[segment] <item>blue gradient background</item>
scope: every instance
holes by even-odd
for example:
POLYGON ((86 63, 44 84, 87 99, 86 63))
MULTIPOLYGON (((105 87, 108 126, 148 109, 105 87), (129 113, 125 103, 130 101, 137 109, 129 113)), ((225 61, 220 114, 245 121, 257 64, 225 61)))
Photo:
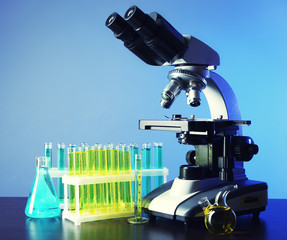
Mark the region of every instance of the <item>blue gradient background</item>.
POLYGON ((161 0, 130 1, 126 0, 86 1, 26 1, 0 0, 0 7, 0 196, 28 196, 35 173, 34 156, 43 155, 43 146, 46 141, 52 142, 79 143, 83 141, 90 143, 148 142, 159 141, 164 142, 164 165, 170 169, 170 180, 178 175, 178 166, 185 163, 185 153, 190 147, 179 145, 173 132, 139 131, 138 126, 138 119, 163 119, 165 115, 170 116, 174 113, 180 113, 186 116, 194 114, 198 117, 209 118, 209 112, 206 102, 198 109, 193 109, 186 105, 184 93, 180 95, 170 110, 163 110, 159 104, 161 91, 167 83, 167 74, 171 67, 154 67, 145 64, 126 49, 120 41, 115 39, 111 31, 105 27, 105 21, 109 14, 116 11, 122 15, 131 5, 136 4, 146 12, 157 11, 183 34, 190 34, 205 42, 220 53, 221 65, 216 71, 228 81, 237 96, 241 109, 243 119, 252 121, 252 125, 244 128, 244 135, 250 135, 260 147, 260 153, 245 165, 248 177, 252 179, 266 181, 269 186, 269 198, 287 198, 286 178, 287 172, 286 141, 287 125, 286 92, 287 84, 285 71, 287 64, 287 2, 282 0, 267 1, 193 0, 179 1, 161 0))

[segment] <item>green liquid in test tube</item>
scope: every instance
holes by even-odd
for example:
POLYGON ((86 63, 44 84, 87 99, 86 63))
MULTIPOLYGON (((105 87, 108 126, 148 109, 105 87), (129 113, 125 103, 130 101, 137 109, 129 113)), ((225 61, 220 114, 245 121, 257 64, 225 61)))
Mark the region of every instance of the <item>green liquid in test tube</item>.
MULTIPOLYGON (((125 209, 125 203, 124 198, 125 200, 125 182, 119 182, 119 206, 121 209, 121 211, 124 211, 125 209)), ((117 145, 119 146, 116 146, 118 157, 119 170, 119 174, 122 175, 124 174, 124 168, 123 155, 123 151, 121 145, 117 145)))
MULTIPOLYGON (((68 154, 68 174, 71 176, 75 176, 75 145, 70 144, 70 148, 69 146, 67 150, 68 154)), ((75 212, 76 207, 75 198, 75 186, 71 185, 69 185, 69 208, 71 212, 75 212)))
POLYGON ((135 185, 134 204, 134 214, 135 214, 133 218, 129 218, 128 221, 129 223, 134 224, 142 224, 148 222, 148 219, 143 217, 142 216, 142 161, 141 156, 140 154, 136 154, 135 157, 135 173, 136 171, 135 180, 135 185))
MULTIPOLYGON (((106 176, 107 174, 107 163, 105 151, 100 144, 99 146, 98 144, 96 152, 97 156, 97 157, 99 160, 100 175, 102 176, 106 176)), ((101 184, 100 185, 100 198, 101 208, 101 212, 108 212, 109 208, 108 207, 109 196, 108 195, 108 183, 103 183, 101 184)))
POLYGON ((44 156, 50 158, 49 167, 50 168, 52 168, 52 145, 51 141, 50 143, 46 142, 48 143, 45 143, 45 151, 44 156))
MULTIPOLYGON (((65 144, 63 143, 58 143, 57 146, 58 146, 57 153, 57 160, 58 170, 62 171, 65 170, 65 144)), ((64 184, 62 182, 62 178, 58 178, 58 195, 59 201, 60 203, 64 203, 64 184)))
MULTIPOLYGON (((82 175, 83 170, 82 163, 82 147, 76 147, 75 150, 75 175, 79 177, 83 176, 82 175)), ((84 189, 83 185, 80 185, 79 188, 79 209, 81 214, 83 211, 83 196, 84 198, 83 189, 84 189)))
MULTIPOLYGON (((95 176, 95 147, 93 146, 89 146, 87 152, 87 175, 90 176, 95 176)), ((95 196, 96 188, 96 184, 89 184, 88 187, 88 200, 89 204, 88 211, 92 213, 94 213, 96 210, 96 201, 95 196)))
MULTIPOLYGON (((132 196, 132 182, 130 181, 119 182, 120 186, 120 204, 122 211, 132 211, 133 207, 132 196)), ((119 173, 122 175, 127 174, 131 174, 131 166, 130 157, 131 155, 129 149, 126 145, 122 144, 117 145, 118 152, 119 166, 119 173)))
MULTIPOLYGON (((87 156, 88 152, 88 148, 87 144, 83 144, 82 142, 81 153, 82 171, 82 176, 87 176, 88 170, 88 158, 87 156)), ((88 185, 81 185, 80 188, 80 190, 82 197, 83 211, 85 212, 89 211, 89 202, 88 189, 88 185)), ((81 195, 80 198, 81 200, 81 195)))
MULTIPOLYGON (((95 210, 98 212, 102 210, 102 205, 101 194, 102 190, 100 189, 104 188, 105 184, 95 184, 94 192, 94 196, 96 208, 95 210)), ((101 174, 100 169, 101 169, 100 160, 101 159, 100 156, 101 145, 99 144, 95 144, 94 146, 95 152, 94 159, 94 163, 95 175, 98 176, 101 174)))
MULTIPOLYGON (((155 168, 158 169, 163 169, 163 155, 162 148, 163 144, 161 143, 154 143, 154 160, 155 168)), ((156 176, 155 179, 155 189, 163 184, 163 176, 156 176)))
MULTIPOLYGON (((151 145, 148 143, 146 143, 142 145, 142 153, 143 165, 143 169, 150 169, 152 168, 151 163, 151 145)), ((146 176, 144 177, 143 178, 143 196, 145 196, 149 193, 151 192, 151 176, 146 176)))
MULTIPOLYGON (((119 151, 119 161, 120 169, 121 173, 126 174, 131 174, 131 156, 130 147, 128 147, 124 144, 120 144, 118 147, 119 151)), ((132 211, 133 209, 132 189, 132 181, 126 181, 121 183, 122 185, 122 192, 121 196, 123 203, 125 211, 132 211)))
MULTIPOLYGON (((113 174, 112 167, 112 144, 108 144, 104 146, 105 155, 107 163, 107 175, 111 176, 113 174)), ((109 182, 108 185, 108 211, 113 211, 114 209, 114 183, 109 182)))
MULTIPOLYGON (((111 156, 112 162, 111 160, 112 168, 112 174, 115 175, 119 175, 120 171, 119 170, 119 158, 118 149, 115 149, 113 145, 110 145, 111 152, 111 156)), ((115 182, 112 184, 113 188, 114 204, 114 209, 117 211, 121 210, 120 209, 120 182, 115 182)))

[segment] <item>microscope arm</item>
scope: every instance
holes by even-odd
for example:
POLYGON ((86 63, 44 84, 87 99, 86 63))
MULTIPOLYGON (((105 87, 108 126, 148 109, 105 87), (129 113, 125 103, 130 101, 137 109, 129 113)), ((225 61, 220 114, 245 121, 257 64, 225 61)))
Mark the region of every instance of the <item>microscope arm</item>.
MULTIPOLYGON (((212 119, 222 119, 237 120, 241 120, 241 116, 238 103, 234 93, 229 84, 219 75, 211 71, 210 72, 210 78, 206 78, 207 83, 206 87, 203 91, 208 102, 212 119)), ((238 135, 242 135, 241 131, 238 135)))

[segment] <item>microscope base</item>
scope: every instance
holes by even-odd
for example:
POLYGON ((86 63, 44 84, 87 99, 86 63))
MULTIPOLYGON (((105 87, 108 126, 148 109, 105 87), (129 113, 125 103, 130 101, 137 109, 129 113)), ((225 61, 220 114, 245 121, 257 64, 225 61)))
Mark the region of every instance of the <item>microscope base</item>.
POLYGON ((234 190, 227 195, 227 203, 234 211, 238 215, 252 214, 257 217, 261 211, 264 211, 267 204, 267 184, 263 182, 244 179, 225 182, 214 178, 213 179, 197 180, 184 180, 177 178, 165 184, 156 189, 143 198, 143 209, 151 218, 160 217, 175 220, 183 221, 187 223, 203 217, 203 212, 201 208, 198 204, 198 200, 203 197, 207 197, 214 204, 215 197, 222 187, 229 185, 238 185, 238 189, 234 190))

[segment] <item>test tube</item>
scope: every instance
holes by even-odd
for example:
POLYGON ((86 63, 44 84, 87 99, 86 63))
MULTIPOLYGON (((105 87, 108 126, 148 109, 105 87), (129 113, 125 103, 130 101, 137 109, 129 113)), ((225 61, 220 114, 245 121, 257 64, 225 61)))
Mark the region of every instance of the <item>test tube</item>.
MULTIPOLYGON (((70 148, 69 146, 67 150, 68 154, 68 174, 71 176, 75 176, 75 145, 70 144, 70 148)), ((75 212, 76 207, 75 200, 75 186, 73 185, 69 185, 69 207, 71 212, 75 212)))
POLYGON ((136 144, 132 143, 129 145, 131 157, 131 169, 135 170, 133 169, 135 169, 135 164, 134 166, 135 162, 135 155, 138 154, 139 154, 139 146, 136 144))
MULTIPOLYGON (((111 154, 112 162, 111 160, 112 167, 111 165, 112 170, 112 174, 115 175, 119 175, 120 171, 119 170, 119 153, 118 155, 119 150, 112 145, 110 145, 111 150, 111 154)), ((116 211, 119 211, 120 209, 120 193, 121 191, 120 186, 120 182, 114 182, 113 185, 114 206, 114 207, 116 211)))
MULTIPOLYGON (((108 183, 103 183, 101 184, 100 185, 100 196, 97 195, 97 197, 100 197, 100 200, 97 199, 98 202, 100 202, 100 206, 101 212, 108 212, 108 203, 109 199, 108 192, 108 183)), ((97 149, 96 152, 99 163, 99 174, 102 176, 106 176, 107 174, 107 162, 106 158, 105 151, 102 146, 103 145, 97 145, 97 149)))
MULTIPOLYGON (((88 146, 86 143, 82 143, 81 152, 81 157, 82 169, 81 167, 82 172, 82 176, 87 176, 88 170, 88 156, 87 158, 88 152, 88 146)), ((81 185, 80 187, 82 196, 83 206, 83 210, 84 212, 89 211, 89 199, 90 197, 88 193, 88 185, 81 185)))
MULTIPOLYGON (((163 165, 162 148, 163 144, 161 143, 154 143, 154 160, 155 168, 158 169, 163 169, 163 165)), ((155 179, 155 189, 163 184, 163 176, 156 176, 155 179)))
MULTIPOLYGON (((131 181, 127 181, 126 183, 125 181, 125 186, 124 190, 125 190, 124 196, 125 208, 127 211, 131 211, 133 210, 132 187, 132 183, 131 181)), ((124 173, 127 174, 131 174, 131 153, 129 149, 126 145, 121 145, 123 160, 124 173)))
MULTIPOLYGON (((107 163, 107 175, 111 176, 113 174, 112 163, 112 155, 113 145, 111 144, 106 144, 104 147, 105 155, 107 163)), ((115 190, 114 192, 115 187, 115 183, 113 182, 114 183, 109 182, 108 185, 108 205, 109 211, 113 211, 115 206, 115 190)))
POLYGON ((142 224, 148 222, 148 219, 142 217, 142 161, 141 156, 140 154, 136 154, 135 157, 135 185, 134 204, 134 214, 135 214, 133 218, 129 218, 128 221, 129 223, 134 224, 142 224))
MULTIPOLYGON (((82 177, 83 173, 82 158, 82 147, 76 147, 75 150, 75 175, 79 177, 82 177)), ((79 187, 79 208, 81 214, 83 212, 84 194, 84 187, 85 186, 81 185, 79 187)))
MULTIPOLYGON (((57 146, 57 160, 58 170, 62 171, 65 170, 65 144, 63 143, 58 143, 57 146)), ((64 203, 64 184, 62 182, 62 177, 61 177, 59 178, 58 179, 58 195, 59 201, 60 203, 64 203)))
POLYGON ((45 151, 44 155, 45 157, 49 157, 50 159, 49 168, 52 168, 52 144, 53 143, 49 142, 50 143, 46 142, 44 148, 45 146, 45 151))
MULTIPOLYGON (((89 146, 87 149, 86 158, 87 156, 87 175, 90 176, 94 176, 95 174, 95 147, 93 146, 89 146)), ((95 195, 96 188, 96 184, 89 184, 87 187, 88 202, 89 204, 88 208, 88 212, 92 212, 91 213, 95 212, 96 208, 95 195)))
MULTIPOLYGON (((119 174, 122 175, 124 174, 124 167, 123 156, 123 152, 122 145, 120 144, 116 146, 117 151, 118 155, 119 170, 119 174)), ((119 185, 120 190, 119 199, 119 204, 122 212, 123 211, 125 210, 125 182, 120 182, 119 185)))
MULTIPOLYGON (((129 149, 130 153, 131 165, 131 169, 134 170, 135 168, 135 155, 139 153, 139 146, 137 144, 131 143, 130 142, 129 149)), ((132 194, 134 195, 135 193, 134 184, 132 184, 132 194)))
MULTIPOLYGON (((142 153, 143 165, 143 169, 151 169, 151 144, 147 143, 146 143, 142 145, 142 153)), ((144 177, 143 178, 143 196, 145 196, 149 193, 151 192, 151 176, 146 176, 144 177)))

